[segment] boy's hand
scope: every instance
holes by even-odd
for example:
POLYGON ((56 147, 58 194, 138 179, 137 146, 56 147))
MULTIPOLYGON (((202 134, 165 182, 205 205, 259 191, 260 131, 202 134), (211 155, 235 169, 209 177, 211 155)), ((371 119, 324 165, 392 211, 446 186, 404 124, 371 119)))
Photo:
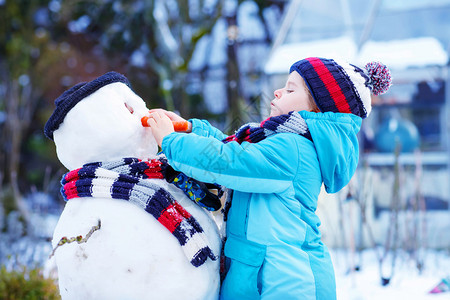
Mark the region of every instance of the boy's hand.
POLYGON ((187 130, 178 130, 174 129, 177 131, 180 131, 188 133, 192 132, 192 124, 191 122, 187 122, 186 119, 183 118, 175 113, 174 112, 165 110, 160 108, 155 108, 157 109, 153 109, 149 110, 149 113, 159 113, 163 115, 166 115, 171 121, 176 122, 185 122, 189 125, 187 125, 187 130))
POLYGON ((150 114, 156 112, 163 114, 170 118, 171 121, 177 122, 182 121, 186 121, 185 119, 173 112, 169 111, 159 108, 155 109, 150 109, 149 112, 150 114))
POLYGON ((155 139, 159 146, 161 147, 162 142, 164 137, 173 132, 174 132, 174 129, 172 121, 166 114, 163 114, 157 111, 155 111, 150 114, 150 118, 148 120, 148 124, 150 127, 153 133, 155 139))

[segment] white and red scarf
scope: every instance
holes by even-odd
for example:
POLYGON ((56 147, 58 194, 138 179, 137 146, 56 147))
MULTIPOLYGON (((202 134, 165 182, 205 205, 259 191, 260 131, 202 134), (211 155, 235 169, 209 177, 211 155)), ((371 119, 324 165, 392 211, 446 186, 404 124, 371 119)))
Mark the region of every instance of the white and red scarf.
POLYGON ((108 198, 126 200, 140 207, 150 214, 172 233, 181 246, 186 256, 194 267, 199 267, 209 258, 213 260, 217 259, 208 244, 207 237, 202 228, 195 218, 178 203, 169 192, 153 182, 146 179, 152 178, 163 179, 162 169, 166 163, 165 159, 158 159, 147 161, 142 161, 136 158, 125 158, 114 162, 105 162, 89 163, 78 169, 69 172, 64 175, 61 182, 62 186, 61 193, 66 201, 74 198, 91 197, 108 198))

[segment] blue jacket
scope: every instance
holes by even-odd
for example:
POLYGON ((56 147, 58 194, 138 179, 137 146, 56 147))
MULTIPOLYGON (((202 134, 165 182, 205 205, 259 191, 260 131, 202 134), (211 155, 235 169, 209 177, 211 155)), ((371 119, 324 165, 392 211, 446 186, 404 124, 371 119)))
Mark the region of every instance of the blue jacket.
POLYGON ((214 182, 234 190, 232 205, 228 215, 225 254, 230 260, 229 270, 221 290, 221 299, 336 299, 334 272, 331 260, 327 249, 320 240, 321 236, 319 229, 320 221, 315 213, 322 182, 328 193, 335 193, 347 184, 355 172, 359 154, 357 135, 361 125, 361 118, 352 114, 330 113, 316 113, 300 111, 307 123, 314 142, 294 133, 277 133, 257 143, 242 143, 232 142, 225 144, 220 141, 226 136, 206 121, 192 120, 194 134, 172 133, 164 138, 162 148, 172 166, 192 177, 205 182, 214 182))

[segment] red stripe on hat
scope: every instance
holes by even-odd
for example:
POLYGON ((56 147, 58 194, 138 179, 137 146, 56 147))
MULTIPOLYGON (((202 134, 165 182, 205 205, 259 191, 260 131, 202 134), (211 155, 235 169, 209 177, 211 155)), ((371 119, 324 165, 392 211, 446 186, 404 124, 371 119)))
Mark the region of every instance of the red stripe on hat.
POLYGON ((346 100, 346 98, 341 89, 339 85, 331 73, 322 61, 318 58, 312 57, 314 58, 306 58, 311 64, 321 80, 324 84, 334 102, 339 112, 344 113, 351 113, 350 107, 346 100))

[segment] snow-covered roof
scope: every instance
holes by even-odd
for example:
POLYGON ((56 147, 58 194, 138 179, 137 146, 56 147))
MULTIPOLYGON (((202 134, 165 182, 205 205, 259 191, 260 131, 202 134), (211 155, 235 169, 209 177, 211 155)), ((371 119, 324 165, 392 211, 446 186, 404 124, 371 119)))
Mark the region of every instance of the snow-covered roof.
POLYGON ((448 54, 446 52, 439 41, 433 37, 422 37, 412 39, 396 40, 381 42, 368 41, 362 48, 358 56, 358 62, 362 65, 370 61, 380 61, 387 65, 392 69, 406 69, 412 67, 443 66, 447 64, 449 60, 448 54))
POLYGON ((264 70, 266 74, 287 74, 291 65, 300 59, 313 56, 319 57, 340 59, 348 61, 353 61, 355 57, 357 48, 355 42, 349 37, 345 36, 343 37, 307 42, 287 44, 280 45, 280 46, 273 50, 265 66, 264 70))
POLYGON ((338 38, 291 44, 284 44, 274 49, 266 64, 264 69, 266 74, 286 74, 293 63, 302 58, 313 56, 340 59, 355 63, 364 66, 367 62, 374 61, 380 61, 387 65, 394 70, 401 70, 413 67, 438 66, 443 66, 447 64, 449 60, 448 55, 438 40, 433 37, 425 37, 410 39, 386 41, 382 42, 369 41, 365 43, 358 55, 356 45, 352 39, 346 36, 338 38))

